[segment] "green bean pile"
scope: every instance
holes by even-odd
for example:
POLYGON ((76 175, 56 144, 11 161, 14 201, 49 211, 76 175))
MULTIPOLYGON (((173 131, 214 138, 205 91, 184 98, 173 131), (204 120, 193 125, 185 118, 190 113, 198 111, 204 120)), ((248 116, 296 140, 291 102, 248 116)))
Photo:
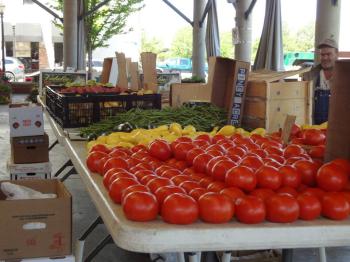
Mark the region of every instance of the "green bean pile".
POLYGON ((227 123, 227 113, 222 109, 212 105, 207 105, 189 106, 185 105, 177 108, 166 107, 161 110, 149 109, 145 110, 136 108, 123 113, 119 113, 115 116, 111 117, 107 119, 84 128, 80 129, 80 136, 94 139, 94 138, 103 134, 107 134, 118 131, 132 131, 130 130, 124 130, 120 129, 120 125, 126 123, 133 129, 140 128, 150 129, 162 125, 167 125, 176 122, 182 126, 193 125, 197 131, 211 131, 216 126, 221 127, 227 123))

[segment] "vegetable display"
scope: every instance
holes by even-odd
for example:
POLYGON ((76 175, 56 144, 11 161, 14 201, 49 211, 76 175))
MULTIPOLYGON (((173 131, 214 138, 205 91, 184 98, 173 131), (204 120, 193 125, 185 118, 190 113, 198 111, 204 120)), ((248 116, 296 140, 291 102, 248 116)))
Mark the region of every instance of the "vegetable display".
POLYGON ((111 117, 108 119, 81 129, 81 136, 86 137, 97 137, 103 134, 120 131, 130 132, 132 129, 139 128, 147 129, 163 125, 167 125, 176 122, 182 126, 193 125, 197 131, 210 131, 216 126, 220 127, 226 124, 227 119, 227 115, 224 110, 214 106, 205 106, 193 106, 195 107, 184 106, 177 108, 172 108, 168 107, 161 110, 144 110, 135 108, 123 113, 119 113, 115 116, 111 117))
POLYGON ((265 221, 276 223, 291 223, 297 220, 314 220, 321 216, 334 220, 348 219, 350 209, 350 190, 349 186, 350 162, 344 159, 337 159, 325 164, 320 159, 313 159, 301 145, 283 145, 279 138, 254 134, 249 137, 234 132, 229 135, 218 134, 214 135, 202 134, 195 137, 179 137, 170 143, 161 139, 156 139, 148 145, 138 145, 128 148, 117 146, 110 148, 101 144, 93 145, 87 158, 87 165, 90 171, 103 176, 103 183, 112 200, 123 207, 126 218, 135 221, 151 221, 160 217, 166 223, 186 225, 200 220, 206 223, 226 223, 232 221, 253 224, 265 221))

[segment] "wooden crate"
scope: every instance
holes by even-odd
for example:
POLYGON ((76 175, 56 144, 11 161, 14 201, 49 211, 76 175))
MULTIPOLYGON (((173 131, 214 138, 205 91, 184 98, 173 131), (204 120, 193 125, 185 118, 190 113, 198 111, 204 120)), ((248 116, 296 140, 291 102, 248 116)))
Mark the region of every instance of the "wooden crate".
POLYGON ((252 72, 249 77, 248 85, 246 91, 246 96, 244 106, 244 112, 242 126, 247 129, 254 129, 260 127, 266 128, 267 132, 274 132, 283 127, 284 121, 287 114, 296 116, 296 124, 310 124, 312 120, 312 101, 311 82, 307 81, 286 81, 287 77, 303 73, 306 69, 301 70, 282 72, 269 72, 265 71, 261 72, 252 72))

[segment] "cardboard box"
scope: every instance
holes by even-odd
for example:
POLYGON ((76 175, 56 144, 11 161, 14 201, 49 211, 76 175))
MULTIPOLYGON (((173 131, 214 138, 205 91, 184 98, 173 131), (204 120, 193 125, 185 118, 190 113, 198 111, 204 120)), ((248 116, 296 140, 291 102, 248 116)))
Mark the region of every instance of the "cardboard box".
POLYGON ((13 159, 9 159, 7 163, 7 168, 10 174, 23 173, 51 173, 52 169, 52 166, 50 162, 37 163, 19 164, 15 164, 13 161, 13 159))
POLYGON ((19 180, 15 181, 5 181, 25 186, 44 193, 55 193, 58 197, 54 199, 16 200, 5 200, 5 196, 0 191, 0 260, 20 259, 25 258, 66 256, 72 254, 72 236, 72 199, 71 195, 65 187, 63 183, 58 180, 19 180), (36 225, 36 229, 33 229, 33 225, 36 225))
POLYGON ((173 107, 181 106, 183 102, 196 101, 210 102, 215 105, 227 109, 230 113, 235 92, 239 70, 239 68, 245 68, 248 72, 250 67, 249 63, 220 57, 210 57, 209 62, 208 83, 206 84, 199 83, 183 84, 172 84, 170 94, 170 105, 173 107))
POLYGON ((51 173, 11 173, 10 175, 10 179, 13 180, 25 180, 42 179, 50 179, 51 177, 51 173))
POLYGON ((13 159, 13 163, 18 164, 34 163, 49 162, 49 153, 48 149, 49 145, 49 140, 47 134, 42 135, 44 136, 37 136, 15 137, 11 137, 11 158, 13 159))
POLYGON ((24 103, 20 104, 9 104, 9 117, 10 133, 10 137, 34 136, 43 135, 44 133, 43 108, 38 104, 33 104, 24 103))
POLYGON ((306 69, 292 71, 280 72, 269 71, 251 72, 246 90, 242 123, 243 127, 249 130, 261 127, 266 129, 270 133, 275 132, 282 128, 287 115, 296 115, 296 124, 307 124, 311 123, 312 117, 312 86, 310 81, 287 81, 285 78, 303 73, 306 69))

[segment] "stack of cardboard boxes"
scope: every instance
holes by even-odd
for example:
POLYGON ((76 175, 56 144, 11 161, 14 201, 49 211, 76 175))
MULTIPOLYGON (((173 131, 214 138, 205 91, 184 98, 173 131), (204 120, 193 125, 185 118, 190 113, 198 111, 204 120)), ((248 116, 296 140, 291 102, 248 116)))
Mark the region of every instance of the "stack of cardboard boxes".
POLYGON ((36 104, 10 104, 9 109, 10 139, 11 145, 11 157, 8 166, 12 180, 38 178, 50 178, 51 172, 51 166, 49 162, 49 156, 48 147, 49 141, 48 136, 44 131, 43 110, 41 106, 36 104))

